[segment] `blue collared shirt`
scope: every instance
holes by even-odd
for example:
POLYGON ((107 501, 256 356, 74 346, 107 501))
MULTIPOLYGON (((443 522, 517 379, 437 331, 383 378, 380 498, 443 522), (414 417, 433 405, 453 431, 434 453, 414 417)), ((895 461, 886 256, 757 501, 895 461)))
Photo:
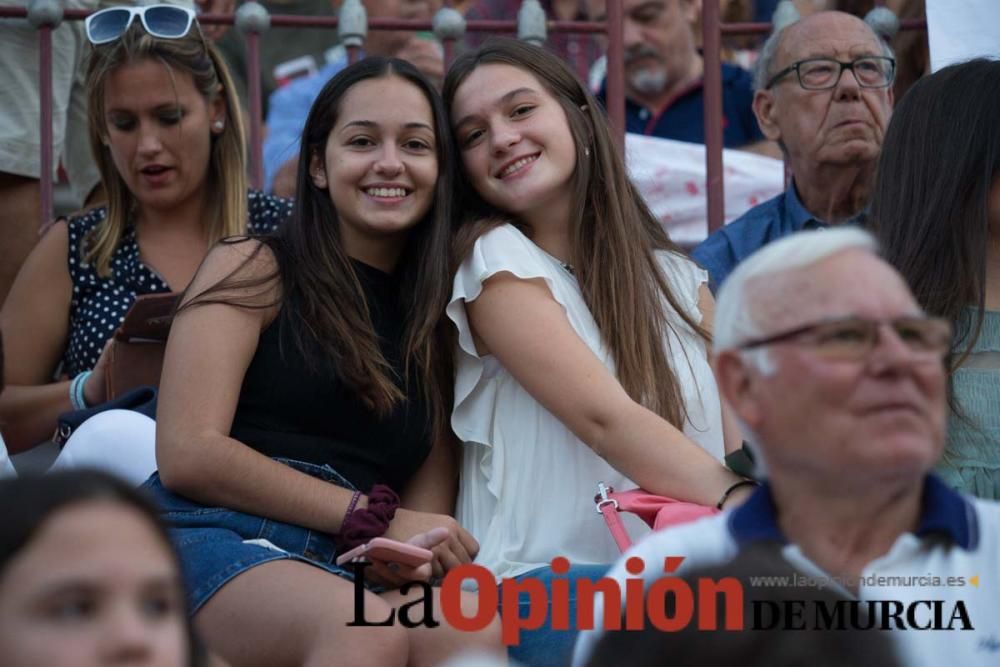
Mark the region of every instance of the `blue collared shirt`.
POLYGON ((713 233, 692 251, 691 256, 710 273, 711 286, 714 292, 742 260, 770 242, 801 230, 823 228, 829 225, 811 214, 800 201, 793 183, 784 193, 752 208, 735 220, 713 233))
MULTIPOLYGON (((658 111, 654 111, 625 98, 626 132, 695 143, 705 144, 704 119, 704 81, 698 81, 682 91, 663 108, 658 111)), ((722 63, 723 113, 723 142, 727 148, 737 148, 764 139, 752 109, 753 94, 751 74, 739 67, 726 63, 722 63)), ((605 103, 606 81, 599 95, 600 102, 605 103)))
MULTIPOLYGON (((925 538, 938 534, 965 550, 976 550, 980 539, 980 528, 977 514, 968 499, 950 488, 933 474, 925 477, 919 523, 914 533, 918 537, 925 538)), ((787 545, 787 541, 778 524, 777 512, 768 482, 764 482, 745 502, 730 513, 728 523, 729 533, 738 547, 743 549, 758 541, 774 541, 787 545)))
POLYGON ((329 80, 347 66, 346 50, 342 57, 327 63, 313 75, 295 80, 271 94, 269 100, 267 120, 267 135, 263 145, 264 192, 272 192, 275 174, 286 162, 298 156, 301 137, 310 109, 322 89, 329 80))

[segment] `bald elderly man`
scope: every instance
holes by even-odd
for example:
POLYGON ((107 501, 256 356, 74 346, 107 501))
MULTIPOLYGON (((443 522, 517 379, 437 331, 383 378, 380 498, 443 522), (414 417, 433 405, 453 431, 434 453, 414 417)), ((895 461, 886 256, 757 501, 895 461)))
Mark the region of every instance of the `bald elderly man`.
POLYGON ((892 84, 896 67, 890 48, 862 20, 842 12, 821 12, 800 20, 771 35, 763 47, 755 75, 753 109, 765 137, 779 143, 793 178, 786 192, 755 207, 710 236, 692 252, 693 257, 710 272, 712 288, 716 290, 740 261, 767 243, 798 231, 848 223, 861 223, 873 188, 875 170, 893 104, 892 84))

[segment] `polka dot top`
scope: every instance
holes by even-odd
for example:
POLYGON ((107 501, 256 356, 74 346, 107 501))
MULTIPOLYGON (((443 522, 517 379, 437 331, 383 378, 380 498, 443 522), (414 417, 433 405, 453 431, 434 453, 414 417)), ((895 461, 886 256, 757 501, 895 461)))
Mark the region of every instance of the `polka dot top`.
MULTIPOLYGON (((101 278, 93 266, 82 261, 81 246, 92 229, 104 221, 107 211, 105 207, 99 207, 68 219, 69 242, 68 267, 73 286, 68 343, 63 358, 63 370, 70 378, 95 366, 106 342, 123 320, 126 313, 138 295, 174 292, 156 272, 140 262, 134 225, 128 227, 111 260, 111 277, 101 278)), ((253 191, 248 194, 248 234, 270 234, 292 211, 292 201, 253 191)))

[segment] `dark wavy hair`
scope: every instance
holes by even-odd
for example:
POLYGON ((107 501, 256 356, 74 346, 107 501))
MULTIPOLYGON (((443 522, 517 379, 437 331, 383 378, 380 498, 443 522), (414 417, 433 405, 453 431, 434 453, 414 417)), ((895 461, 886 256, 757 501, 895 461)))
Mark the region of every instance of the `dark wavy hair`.
POLYGON ((987 251, 990 241, 989 199, 991 189, 1000 177, 1000 61, 977 59, 945 68, 918 81, 896 107, 884 141, 873 196, 871 225, 887 260, 902 273, 925 312, 953 321, 956 331, 951 364, 953 369, 962 363, 978 338, 985 312, 987 251))
MULTIPOLYGON (((92 502, 111 502, 136 511, 154 532, 169 555, 176 573, 180 576, 181 566, 166 530, 159 518, 159 510, 137 490, 126 483, 106 473, 89 470, 75 470, 48 474, 41 476, 0 480, 0 506, 2 513, 0 524, 0 577, 11 561, 29 545, 47 521, 56 514, 72 506, 92 502)), ((192 667, 207 664, 206 655, 195 635, 187 609, 186 592, 182 591, 184 602, 183 612, 189 649, 188 664, 192 667)))
POLYGON ((257 251, 232 274, 193 298, 184 307, 214 302, 235 303, 226 293, 256 288, 266 289, 280 280, 282 332, 288 332, 299 351, 322 366, 329 363, 343 382, 358 392, 365 405, 384 416, 404 399, 391 366, 382 354, 361 283, 341 241, 340 217, 326 190, 315 185, 309 171, 313 156, 323 157, 330 134, 337 121, 344 96, 354 85, 367 80, 393 76, 403 79, 420 90, 432 110, 438 171, 432 206, 411 232, 396 271, 399 277, 401 304, 407 316, 403 345, 404 383, 415 377, 422 396, 430 405, 435 438, 447 434, 453 388, 452 335, 442 318, 451 291, 448 261, 452 230, 456 155, 442 99, 430 82, 410 63, 396 58, 368 57, 342 70, 325 85, 313 104, 303 130, 297 173, 296 205, 292 216, 282 225, 276 236, 260 238, 274 253, 278 265, 275 273, 264 277, 239 280, 240 270, 254 260, 257 251))
MULTIPOLYGON (((492 64, 510 65, 533 75, 564 110, 578 157, 570 184, 573 206, 570 221, 571 261, 585 300, 612 355, 619 381, 630 396, 681 429, 687 413, 679 384, 665 348, 666 332, 671 328, 664 302, 695 332, 707 341, 710 336, 679 302, 660 267, 654 251, 662 250, 680 253, 631 182, 601 105, 565 62, 547 50, 510 38, 489 38, 477 51, 464 54, 450 67, 442 92, 449 109, 453 105, 458 88, 478 66, 492 64), (590 158, 580 159, 589 148, 590 158)), ((476 240, 489 229, 505 222, 467 183, 461 187, 463 221, 456 238, 454 262, 467 256, 476 240)), ((522 221, 512 218, 512 222, 530 232, 522 221)))

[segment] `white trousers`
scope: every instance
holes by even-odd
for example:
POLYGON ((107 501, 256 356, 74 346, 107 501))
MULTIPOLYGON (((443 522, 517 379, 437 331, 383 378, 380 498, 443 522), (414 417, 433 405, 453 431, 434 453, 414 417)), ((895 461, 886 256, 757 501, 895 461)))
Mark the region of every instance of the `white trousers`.
POLYGON ((85 468, 96 469, 116 475, 134 486, 140 486, 157 468, 155 453, 155 420, 133 411, 116 409, 102 412, 86 420, 71 436, 49 470, 56 471, 85 468))

